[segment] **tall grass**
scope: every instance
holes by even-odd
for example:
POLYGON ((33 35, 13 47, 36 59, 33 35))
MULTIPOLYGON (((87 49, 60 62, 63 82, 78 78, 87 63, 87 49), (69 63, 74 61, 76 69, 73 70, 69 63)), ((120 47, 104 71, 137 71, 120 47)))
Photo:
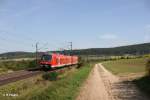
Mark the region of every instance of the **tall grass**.
POLYGON ((146 64, 146 66, 147 76, 149 76, 150 78, 150 59, 149 59, 146 64))
POLYGON ((149 95, 150 91, 150 59, 149 59, 146 64, 146 70, 147 74, 145 76, 138 79, 136 79, 133 81, 139 89, 149 96, 150 97, 149 95))
POLYGON ((30 61, 21 60, 23 61, 10 61, 0 62, 0 69, 10 70, 17 71, 15 70, 20 70, 28 68, 32 68, 36 66, 36 64, 34 60, 33 61, 29 60, 30 61))
POLYGON ((52 81, 56 81, 58 77, 58 73, 56 72, 50 72, 52 73, 46 72, 48 73, 44 73, 42 76, 43 79, 52 81))
POLYGON ((86 66, 79 69, 73 73, 66 77, 61 80, 55 82, 44 91, 42 92, 36 93, 27 99, 28 100, 74 100, 76 97, 80 88, 79 88, 84 81, 87 77, 91 69, 91 67, 88 63, 87 65, 84 65, 86 66))
POLYGON ((17 97, 3 97, 1 94, 0 98, 2 98, 2 100, 75 100, 76 96, 77 96, 80 89, 80 87, 84 81, 87 77, 92 67, 92 64, 85 64, 85 65, 77 69, 74 68, 66 71, 64 73, 58 74, 58 79, 54 81, 52 81, 46 80, 41 78, 43 77, 37 79, 36 77, 33 81, 27 79, 22 82, 17 82, 13 85, 8 85, 4 87, 0 87, 1 92, 0 94, 5 93, 10 93, 11 90, 11 93, 17 93, 20 95, 17 97))
POLYGON ((150 94, 150 77, 149 76, 145 76, 143 77, 142 77, 138 79, 133 80, 133 81, 139 89, 140 90, 146 94, 150 97, 149 92, 150 94))

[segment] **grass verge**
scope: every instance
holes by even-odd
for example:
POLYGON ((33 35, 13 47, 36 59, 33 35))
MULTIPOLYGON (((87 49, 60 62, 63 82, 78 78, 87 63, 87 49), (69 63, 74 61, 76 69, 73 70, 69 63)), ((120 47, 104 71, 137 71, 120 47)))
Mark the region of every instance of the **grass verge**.
POLYGON ((80 85, 82 84, 87 77, 91 69, 91 68, 90 64, 86 64, 88 65, 84 65, 86 66, 79 69, 75 72, 66 77, 61 80, 54 82, 52 86, 49 87, 44 91, 43 92, 32 95, 32 97, 27 100, 74 100, 76 97, 78 93, 80 85))
POLYGON ((39 78, 34 79, 30 81, 25 80, 20 82, 11 84, 3 87, 0 87, 1 92, 0 94, 1 94, 0 98, 2 98, 2 100, 74 100, 78 94, 78 92, 80 88, 81 85, 87 77, 91 69, 92 64, 85 64, 84 66, 78 69, 75 69, 69 70, 59 76, 59 80, 53 81, 49 81, 41 79, 41 77, 39 78), (16 97, 5 97, 4 98, 3 93, 16 93, 19 95, 16 97))

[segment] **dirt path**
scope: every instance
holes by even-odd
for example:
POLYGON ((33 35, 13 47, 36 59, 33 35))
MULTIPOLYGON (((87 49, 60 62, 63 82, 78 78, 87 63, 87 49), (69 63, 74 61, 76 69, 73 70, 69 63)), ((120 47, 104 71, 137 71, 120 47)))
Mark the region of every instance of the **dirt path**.
POLYGON ((118 77, 112 74, 108 71, 100 64, 96 64, 89 76, 83 87, 82 87, 80 92, 76 100, 150 100, 136 88, 132 82, 130 81, 125 80, 125 78, 118 77))

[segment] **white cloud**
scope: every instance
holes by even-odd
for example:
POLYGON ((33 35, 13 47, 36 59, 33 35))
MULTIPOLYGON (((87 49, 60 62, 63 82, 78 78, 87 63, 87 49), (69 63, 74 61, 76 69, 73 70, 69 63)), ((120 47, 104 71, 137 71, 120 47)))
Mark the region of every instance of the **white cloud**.
POLYGON ((105 39, 110 40, 119 38, 118 37, 118 36, 114 34, 104 34, 98 37, 101 39, 105 39))

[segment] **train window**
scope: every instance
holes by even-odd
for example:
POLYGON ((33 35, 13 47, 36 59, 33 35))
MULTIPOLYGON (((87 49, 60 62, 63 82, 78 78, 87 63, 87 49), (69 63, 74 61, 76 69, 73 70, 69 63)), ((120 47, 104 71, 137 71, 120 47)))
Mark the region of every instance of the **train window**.
POLYGON ((48 61, 49 61, 53 58, 52 57, 51 55, 43 55, 41 58, 41 60, 48 61))

